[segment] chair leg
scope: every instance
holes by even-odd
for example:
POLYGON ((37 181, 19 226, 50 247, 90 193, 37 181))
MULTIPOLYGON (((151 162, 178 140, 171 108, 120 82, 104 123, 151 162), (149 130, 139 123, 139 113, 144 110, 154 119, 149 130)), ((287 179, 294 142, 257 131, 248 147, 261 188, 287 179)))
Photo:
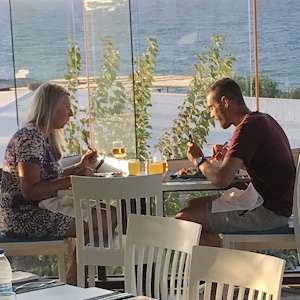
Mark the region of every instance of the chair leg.
POLYGON ((66 282, 66 266, 65 257, 65 253, 62 253, 58 255, 58 270, 59 280, 63 282, 66 282))
POLYGON ((93 266, 88 266, 88 286, 91 287, 95 287, 95 266, 91 265, 93 266))
POLYGON ((78 261, 77 264, 77 286, 84 288, 85 288, 85 267, 82 263, 78 261))

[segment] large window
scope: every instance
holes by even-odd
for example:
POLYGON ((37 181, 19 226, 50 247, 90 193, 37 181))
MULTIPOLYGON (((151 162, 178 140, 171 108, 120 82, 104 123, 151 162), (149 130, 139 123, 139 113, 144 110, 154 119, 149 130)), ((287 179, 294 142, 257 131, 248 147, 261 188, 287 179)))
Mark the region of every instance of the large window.
MULTIPOLYGON (((170 136, 171 129, 179 125, 173 121, 178 117, 179 108, 193 91, 190 85, 195 72, 195 67, 199 62, 199 53, 205 61, 210 59, 208 54, 214 47, 219 49, 220 61, 229 55, 233 61, 228 66, 228 72, 207 73, 202 88, 222 74, 235 77, 241 85, 251 109, 255 109, 252 14, 252 0, 193 0, 189 1, 169 0, 165 1, 127 0, 102 1, 98 0, 41 0, 11 1, 11 12, 8 0, 0 0, 0 18, 1 26, 0 57, 2 63, 0 73, 1 84, 11 86, 10 91, 1 91, 1 124, 10 124, 1 130, 0 159, 3 160, 3 152, 9 138, 18 126, 22 126, 34 88, 43 81, 52 80, 69 87, 70 80, 63 80, 66 74, 79 80, 74 90, 74 102, 78 109, 78 116, 74 121, 77 125, 77 131, 85 132, 86 142, 80 142, 80 146, 69 150, 68 154, 92 144, 102 151, 110 152, 113 140, 123 140, 129 156, 142 155, 154 152, 164 133, 170 136), (75 63, 69 59, 76 53, 81 56, 75 63), (17 89, 14 93, 14 67, 17 89), (219 41, 211 41, 218 35, 219 41)), ((299 1, 291 0, 287 2, 265 0, 257 2, 258 39, 260 82, 260 109, 275 116, 287 132, 292 146, 299 146, 298 101, 293 101, 300 98, 299 85, 300 74, 298 69, 300 40, 298 31, 299 1)), ((206 154, 210 152, 211 144, 224 142, 229 138, 232 129, 224 131, 217 127, 210 126, 207 141, 203 144, 206 154)), ((68 129, 69 141, 76 141, 68 129)), ((178 131, 180 137, 186 138, 186 133, 178 131)))
POLYGON ((1 124, 0 131, 0 155, 1 165, 2 165, 4 150, 8 142, 10 137, 17 128, 17 119, 15 97, 14 81, 13 64, 13 56, 11 34, 9 1, 0 1, 0 37, 1 35, 0 44, 0 63, 1 61, 0 70, 0 120, 1 124))
POLYGON ((261 87, 261 110, 266 111, 276 118, 284 129, 287 134, 292 147, 300 147, 300 125, 299 121, 300 105, 300 71, 298 67, 300 60, 300 37, 299 28, 300 4, 298 0, 282 1, 277 1, 266 0, 257 2, 259 47, 261 87))
MULTIPOLYGON (((243 79, 246 85, 250 84, 250 75, 254 71, 252 67, 251 22, 251 7, 249 1, 237 1, 225 0, 201 1, 197 0, 187 1, 170 0, 166 1, 155 0, 151 1, 142 1, 132 0, 132 20, 134 43, 133 53, 138 56, 145 50, 145 38, 151 37, 156 40, 159 48, 157 54, 154 84, 156 88, 152 94, 151 124, 153 129, 149 142, 152 150, 159 141, 164 130, 170 131, 170 127, 174 126, 174 120, 178 114, 178 106, 182 104, 189 89, 188 85, 195 72, 194 68, 199 54, 208 58, 207 53, 214 47, 219 47, 212 43, 212 38, 217 35, 221 37, 222 50, 220 47, 220 56, 230 54, 234 60, 230 75, 243 79)), ((212 143, 222 143, 229 137, 231 130, 220 132, 218 125, 216 128, 212 127, 208 139, 208 143, 203 146, 208 155, 212 143)), ((217 78, 219 74, 212 74, 212 78, 217 78)))

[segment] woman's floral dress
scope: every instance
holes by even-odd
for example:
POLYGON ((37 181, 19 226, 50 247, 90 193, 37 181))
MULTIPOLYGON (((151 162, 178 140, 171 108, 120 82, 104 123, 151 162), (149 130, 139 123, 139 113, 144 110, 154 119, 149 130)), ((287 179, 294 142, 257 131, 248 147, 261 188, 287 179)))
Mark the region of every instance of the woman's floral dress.
POLYGON ((9 236, 13 237, 36 238, 58 239, 64 237, 66 232, 69 228, 73 219, 67 216, 42 209, 38 207, 38 202, 30 201, 26 201, 21 194, 20 181, 17 175, 17 167, 19 162, 33 162, 39 164, 41 169, 41 179, 44 180, 54 179, 60 176, 62 170, 57 160, 52 153, 46 138, 38 129, 32 126, 27 126, 17 131, 10 141, 6 149, 3 167, 1 187, 2 197, 0 201, 0 231, 5 232, 9 236))

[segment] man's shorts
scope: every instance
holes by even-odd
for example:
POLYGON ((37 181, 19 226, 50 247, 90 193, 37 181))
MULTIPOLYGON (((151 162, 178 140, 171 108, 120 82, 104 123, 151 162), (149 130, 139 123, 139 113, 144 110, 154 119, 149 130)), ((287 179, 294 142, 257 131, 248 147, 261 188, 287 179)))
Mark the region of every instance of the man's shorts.
POLYGON ((211 211, 211 204, 207 206, 208 208, 208 222, 211 228, 214 233, 232 233, 256 231, 264 231, 287 226, 288 224, 288 217, 282 216, 277 215, 272 211, 266 208, 262 205, 250 211, 233 211, 213 213, 211 211))

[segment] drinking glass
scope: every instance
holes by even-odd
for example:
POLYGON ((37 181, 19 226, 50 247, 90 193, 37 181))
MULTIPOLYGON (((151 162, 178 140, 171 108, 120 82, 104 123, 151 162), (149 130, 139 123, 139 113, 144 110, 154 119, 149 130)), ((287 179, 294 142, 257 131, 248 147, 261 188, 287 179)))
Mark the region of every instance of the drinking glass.
POLYGON ((125 146, 124 146, 122 141, 113 141, 112 155, 116 158, 119 159, 121 159, 126 157, 126 153, 125 146))
POLYGON ((148 167, 148 173, 149 175, 154 174, 163 174, 164 172, 164 170, 163 161, 159 159, 159 160, 155 157, 153 157, 153 158, 149 160, 148 167))
POLYGON ((131 159, 129 160, 128 161, 128 173, 129 175, 133 175, 135 176, 139 175, 141 170, 140 169, 140 161, 137 159, 131 159))
POLYGON ((163 171, 163 174, 166 174, 168 170, 168 166, 167 157, 166 156, 162 156, 163 171))

